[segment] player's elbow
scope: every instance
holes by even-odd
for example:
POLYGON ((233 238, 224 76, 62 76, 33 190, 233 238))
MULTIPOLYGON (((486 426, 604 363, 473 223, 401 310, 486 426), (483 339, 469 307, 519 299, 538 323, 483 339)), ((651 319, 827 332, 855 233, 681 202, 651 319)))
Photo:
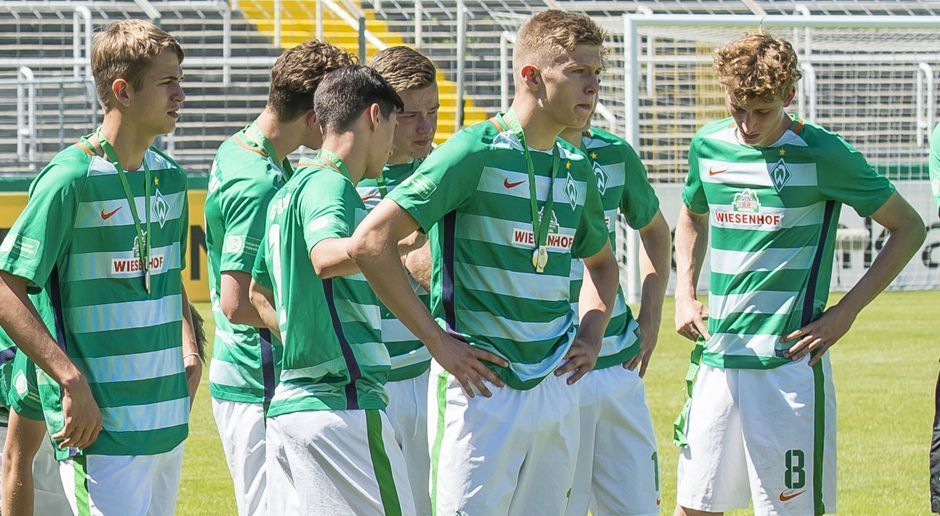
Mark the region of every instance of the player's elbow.
POLYGON ((359 226, 349 239, 346 247, 346 251, 351 260, 357 264, 376 258, 381 254, 382 248, 380 240, 376 234, 367 228, 359 226))

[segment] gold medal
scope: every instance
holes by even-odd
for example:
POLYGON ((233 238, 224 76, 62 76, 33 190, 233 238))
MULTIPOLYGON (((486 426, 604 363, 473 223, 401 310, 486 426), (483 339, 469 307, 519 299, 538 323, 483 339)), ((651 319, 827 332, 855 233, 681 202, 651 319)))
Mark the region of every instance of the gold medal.
POLYGON ((536 272, 540 273, 544 272, 544 269, 547 264, 548 259, 547 246, 540 246, 533 250, 532 263, 535 268, 536 272))

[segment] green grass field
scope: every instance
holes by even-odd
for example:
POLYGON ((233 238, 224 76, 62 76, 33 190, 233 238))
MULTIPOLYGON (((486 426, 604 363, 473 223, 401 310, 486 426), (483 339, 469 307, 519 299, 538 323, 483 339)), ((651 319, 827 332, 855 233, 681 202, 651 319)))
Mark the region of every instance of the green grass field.
MULTIPOLYGON (((933 390, 937 378, 940 322, 940 292, 896 292, 884 294, 862 313, 851 332, 833 348, 832 361, 838 399, 838 511, 844 515, 906 514, 928 514, 928 452, 933 414, 933 390)), ((181 515, 236 514, 231 484, 209 406, 206 366, 202 384, 193 413, 182 476, 178 510, 181 515)), ((663 514, 671 514, 675 498, 677 449, 672 445, 672 423, 684 400, 684 380, 691 345, 672 331, 673 306, 671 297, 667 302, 659 344, 646 378, 648 402, 652 412, 660 449, 663 514)), ((207 334, 212 335, 211 316, 207 303, 199 306, 207 321, 207 334)))

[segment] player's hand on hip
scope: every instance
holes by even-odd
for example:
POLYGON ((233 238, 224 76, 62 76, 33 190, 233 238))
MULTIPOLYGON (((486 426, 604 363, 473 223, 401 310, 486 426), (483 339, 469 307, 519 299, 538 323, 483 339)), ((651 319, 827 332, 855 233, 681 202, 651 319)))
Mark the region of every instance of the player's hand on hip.
POLYGON ((641 343, 639 353, 634 357, 622 365, 629 370, 634 370, 639 366, 639 377, 644 377, 652 355, 654 351, 658 341, 659 322, 644 316, 642 312, 637 319, 639 326, 641 343))
POLYGON ((783 342, 797 341, 795 345, 791 346, 785 355, 792 360, 798 361, 808 354, 812 354, 808 365, 813 366, 820 360, 825 352, 848 332, 858 314, 837 304, 827 310, 816 320, 797 330, 785 336, 783 342))
POLYGON ((554 372, 555 376, 561 376, 568 373, 572 373, 567 380, 567 385, 572 385, 593 369, 596 363, 598 355, 600 351, 601 344, 600 340, 593 342, 583 337, 579 332, 565 356, 563 362, 554 372))
POLYGON ((693 298, 682 299, 676 297, 676 310, 675 317, 676 331, 684 337, 695 342, 700 337, 709 340, 711 336, 707 328, 706 320, 708 316, 707 310, 701 302, 693 298))
POLYGON ((80 377, 71 385, 62 385, 62 405, 64 426, 61 431, 51 437, 58 442, 61 449, 72 447, 81 449, 85 449, 93 444, 102 430, 102 416, 99 408, 84 377, 80 377))
POLYGON ((486 384, 486 380, 499 387, 504 387, 502 380, 482 362, 486 361, 504 367, 508 367, 508 362, 492 353, 472 346, 465 342, 447 333, 442 333, 438 342, 433 346, 427 347, 434 358, 440 365, 456 378, 469 398, 474 398, 474 388, 485 397, 493 396, 486 384))

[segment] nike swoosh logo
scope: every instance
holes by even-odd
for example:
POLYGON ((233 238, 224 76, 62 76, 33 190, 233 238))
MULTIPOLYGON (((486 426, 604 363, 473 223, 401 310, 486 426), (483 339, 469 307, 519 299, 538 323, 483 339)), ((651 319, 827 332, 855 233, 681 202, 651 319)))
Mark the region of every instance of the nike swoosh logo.
POLYGON ((365 201, 379 197, 380 197, 380 193, 376 192, 377 193, 372 193, 365 196, 361 197, 361 201, 365 202, 365 201))
POLYGON ((504 181, 504 187, 508 189, 510 189, 520 185, 521 184, 525 182, 525 180, 517 181, 519 182, 509 182, 509 178, 505 178, 504 181))
POLYGON ((799 496, 805 492, 805 489, 804 491, 800 491, 789 495, 784 492, 780 492, 779 499, 781 502, 785 502, 790 500, 798 496, 799 496))
POLYGON ((110 212, 105 212, 103 208, 100 212, 100 216, 102 220, 106 220, 108 219, 118 212, 122 207, 119 207, 110 212))
POLYGON ((727 171, 729 169, 721 169, 715 170, 709 169, 708 173, 710 177, 711 176, 714 176, 722 173, 727 171))

